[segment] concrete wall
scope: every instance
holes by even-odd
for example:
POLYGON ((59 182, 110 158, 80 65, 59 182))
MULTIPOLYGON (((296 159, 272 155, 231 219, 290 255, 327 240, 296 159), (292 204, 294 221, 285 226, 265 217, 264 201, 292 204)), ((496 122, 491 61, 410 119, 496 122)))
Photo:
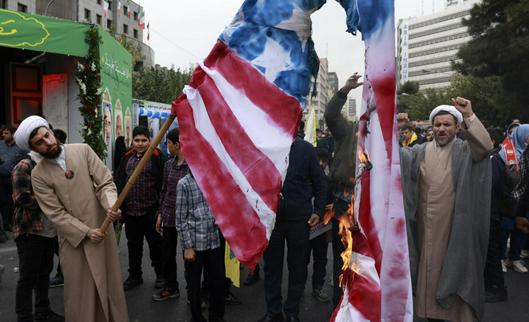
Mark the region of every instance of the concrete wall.
MULTIPOLYGON (((48 8, 47 15, 55 17, 64 19, 77 21, 77 2, 70 0, 55 0, 48 8)), ((46 6, 50 2, 47 0, 39 0, 37 2, 36 13, 40 15, 45 15, 46 6)))
MULTIPOLYGON (((5 3, 5 9, 16 11, 18 11, 18 4, 21 4, 27 6, 27 13, 34 14, 36 13, 36 0, 7 0, 5 3)), ((0 0, 0 4, 1 2, 1 0, 0 0)), ((45 0, 40 0, 43 1, 45 0)))

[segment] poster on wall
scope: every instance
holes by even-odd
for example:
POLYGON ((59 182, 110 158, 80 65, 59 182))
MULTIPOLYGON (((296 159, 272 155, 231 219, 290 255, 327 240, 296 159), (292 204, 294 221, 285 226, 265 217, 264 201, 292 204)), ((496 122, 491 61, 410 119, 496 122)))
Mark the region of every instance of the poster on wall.
MULTIPOLYGON (((152 138, 154 138, 169 116, 171 112, 171 105, 162 103, 140 100, 134 100, 132 105, 133 109, 132 114, 134 115, 133 126, 142 125, 148 126, 152 138), (144 122, 140 122, 140 120, 144 120, 144 122)), ((165 136, 157 147, 166 155, 168 155, 166 140, 165 136)), ((179 127, 176 119, 169 128, 169 130, 179 127)))
POLYGON ((104 134, 104 140, 108 150, 111 148, 112 130, 112 119, 113 121, 112 112, 112 108, 111 97, 107 87, 103 92, 102 101, 103 116, 104 134))
POLYGON ((127 108, 125 112, 125 119, 124 117, 125 123, 125 130, 124 134, 125 142, 127 147, 130 147, 132 143, 132 121, 131 108, 127 108))
POLYGON ((105 141, 107 144, 108 155, 107 160, 107 167, 112 165, 115 143, 116 139, 122 135, 125 139, 127 146, 130 146, 132 133, 132 128, 131 123, 127 124, 127 115, 131 115, 130 109, 132 102, 132 59, 130 53, 115 39, 107 32, 100 28, 99 29, 101 37, 100 52, 101 83, 104 90, 102 107, 104 116, 110 108, 110 115, 111 125, 110 138, 107 142, 107 132, 105 128, 105 141))
POLYGON ((121 101, 118 99, 116 103, 114 111, 115 115, 115 122, 114 120, 115 128, 115 138, 117 138, 121 136, 123 136, 123 125, 122 127, 123 121, 122 108, 121 101))

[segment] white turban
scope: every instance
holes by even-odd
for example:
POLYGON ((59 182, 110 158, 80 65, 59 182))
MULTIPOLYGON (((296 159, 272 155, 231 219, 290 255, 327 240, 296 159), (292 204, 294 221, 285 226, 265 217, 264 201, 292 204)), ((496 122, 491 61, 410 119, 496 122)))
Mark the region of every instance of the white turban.
POLYGON ((28 117, 21 122, 14 135, 14 139, 18 147, 25 150, 31 150, 29 145, 30 135, 33 130, 37 128, 44 127, 49 128, 48 122, 43 118, 39 116, 34 115, 28 117))
POLYGON ((433 119, 441 112, 447 112, 452 115, 457 119, 458 124, 461 124, 463 121, 463 116, 454 106, 446 105, 441 105, 437 107, 431 112, 429 119, 431 124, 432 122, 433 124, 433 119))

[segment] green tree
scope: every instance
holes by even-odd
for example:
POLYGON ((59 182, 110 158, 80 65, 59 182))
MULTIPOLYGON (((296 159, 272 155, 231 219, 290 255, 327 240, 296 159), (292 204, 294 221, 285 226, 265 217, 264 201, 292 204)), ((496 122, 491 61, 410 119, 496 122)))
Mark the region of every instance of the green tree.
POLYGON ((415 94, 409 95, 402 95, 398 98, 401 102, 401 106, 406 108, 398 112, 406 112, 411 120, 423 120, 428 119, 431 111, 437 106, 450 103, 450 95, 447 89, 425 89, 415 94))
POLYGON ((407 95, 415 94, 419 92, 419 84, 418 82, 408 81, 401 85, 397 92, 397 94, 401 95, 402 94, 409 94, 407 95))
POLYGON ((411 95, 406 95, 402 94, 398 96, 398 104, 399 112, 404 112, 408 113, 411 120, 421 119, 422 120, 428 119, 430 111, 440 105, 446 104, 451 105, 451 99, 459 96, 464 97, 472 101, 473 109, 483 123, 488 127, 503 127, 511 121, 516 115, 514 110, 509 107, 513 104, 503 88, 501 77, 496 76, 483 78, 469 75, 456 75, 452 81, 450 87, 442 89, 426 89, 411 95))
POLYGON ((170 68, 155 66, 157 67, 143 68, 133 74, 133 97, 135 98, 164 103, 170 103, 180 95, 184 86, 189 82, 193 71, 191 67, 185 70, 170 68))
POLYGON ((453 97, 462 96, 472 101, 473 110, 486 127, 503 127, 510 122, 511 119, 515 117, 515 112, 511 107, 513 102, 508 101, 513 98, 506 93, 502 85, 502 78, 498 76, 486 77, 480 77, 459 75, 455 77, 448 91, 449 96, 453 97))
MULTIPOLYGON (((481 4, 474 5, 469 19, 464 20, 464 24, 469 28, 469 32, 473 39, 466 45, 461 48, 458 54, 462 61, 455 64, 456 69, 464 75, 468 75, 489 80, 501 85, 501 97, 494 102, 500 105, 496 108, 512 110, 499 113, 499 117, 510 114, 516 115, 529 121, 529 111, 527 107, 529 100, 529 42, 529 0, 483 0, 481 4)), ((476 84, 476 80, 472 79, 470 84, 476 84)), ((481 85, 487 85, 485 81, 481 85)))
POLYGON ((407 81, 399 86, 397 93, 397 110, 399 113, 403 112, 407 112, 410 108, 408 104, 409 100, 410 99, 406 96, 418 94, 419 90, 419 83, 417 82, 407 81))

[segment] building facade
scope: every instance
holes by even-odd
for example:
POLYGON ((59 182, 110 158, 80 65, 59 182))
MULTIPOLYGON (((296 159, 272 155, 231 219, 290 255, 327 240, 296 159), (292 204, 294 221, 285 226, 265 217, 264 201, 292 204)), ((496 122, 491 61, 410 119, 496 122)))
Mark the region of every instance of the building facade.
POLYGON ((471 2, 471 0, 445 0, 445 8, 452 7, 450 6, 455 6, 468 3, 469 2, 471 2))
POLYGON ((327 104, 338 89, 339 84, 338 75, 334 72, 329 72, 329 63, 327 58, 320 58, 320 64, 315 86, 316 91, 310 94, 307 103, 307 109, 314 107, 319 129, 324 127, 324 116, 325 108, 327 104))
POLYGON ((357 109, 356 99, 350 98, 348 100, 348 104, 347 109, 343 109, 342 112, 347 119, 354 122, 357 119, 356 114, 356 107, 357 109))
POLYGON ((444 10, 430 15, 416 18, 403 19, 399 21, 397 34, 398 42, 397 62, 398 66, 398 78, 400 84, 410 81, 419 82, 420 89, 433 88, 444 88, 449 86, 451 80, 455 73, 452 68, 452 62, 457 60, 457 53, 460 47, 472 39, 462 21, 464 19, 470 17, 470 9, 480 0, 446 0, 444 10))
POLYGON ((119 1, 91 0, 57 0, 53 1, 37 0, 0 0, 1 7, 5 9, 33 14, 49 16, 86 23, 97 24, 101 26, 106 30, 110 30, 126 38, 134 47, 138 48, 141 56, 139 64, 143 66, 150 67, 154 66, 154 50, 143 41, 144 37, 144 28, 139 24, 139 19, 144 9, 137 2, 126 0, 119 1))
POLYGON ((331 92, 331 97, 338 91, 339 87, 339 82, 337 74, 334 72, 329 72, 328 74, 330 90, 331 92))
POLYGON ((308 108, 314 108, 317 120, 318 120, 318 129, 323 125, 325 107, 330 98, 329 97, 329 85, 328 66, 328 62, 327 58, 320 58, 320 64, 315 86, 315 92, 311 93, 308 99, 308 108))
POLYGON ((31 14, 35 14, 36 12, 36 1, 34 0, 0 0, 0 8, 9 10, 22 12, 31 14))

